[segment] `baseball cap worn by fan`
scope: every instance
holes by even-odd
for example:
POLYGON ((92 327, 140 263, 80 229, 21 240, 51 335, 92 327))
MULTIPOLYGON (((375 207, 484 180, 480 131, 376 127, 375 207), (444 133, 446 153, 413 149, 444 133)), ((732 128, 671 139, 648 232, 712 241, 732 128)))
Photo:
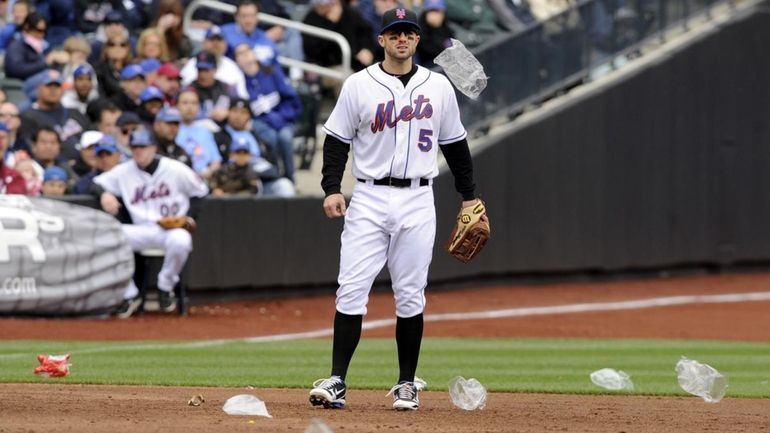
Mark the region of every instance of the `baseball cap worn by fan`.
POLYGON ((129 64, 124 67, 121 72, 120 77, 121 81, 130 80, 140 76, 144 79, 145 73, 141 66, 137 64, 129 64))
POLYGON ((446 10, 446 5, 445 0, 425 0, 423 4, 423 10, 427 11, 432 10, 439 10, 443 11, 446 10))
POLYGON ((247 110, 248 110, 249 114, 253 114, 252 113, 250 106, 249 101, 243 98, 237 97, 235 97, 231 99, 229 108, 232 109, 239 108, 243 108, 247 110))
POLYGON ((181 123, 181 115, 178 109, 170 107, 165 107, 156 115, 155 120, 157 121, 169 123, 181 123))
POLYGON ((157 71, 161 66, 161 64, 159 60, 152 58, 148 58, 143 60, 139 63, 143 71, 147 74, 157 71))
POLYGON ((77 66, 73 72, 73 77, 76 78, 83 75, 87 75, 92 76, 94 75, 94 71, 90 64, 82 64, 78 66, 77 66))
POLYGON ((216 68, 216 58, 214 54, 208 51, 200 51, 196 56, 196 66, 198 70, 207 70, 216 68))
POLYGON ((102 132, 93 130, 83 132, 81 136, 80 140, 76 145, 77 150, 82 150, 87 149, 94 145, 101 140, 104 135, 102 132))
POLYGON ((62 181, 66 182, 68 179, 68 175, 64 169, 60 167, 56 166, 52 166, 45 169, 43 178, 44 182, 53 181, 62 181))
POLYGON ((140 124, 141 120, 137 113, 130 111, 126 111, 121 114, 116 122, 117 127, 122 127, 129 124, 140 124))
POLYGON ((242 150, 250 151, 250 147, 248 142, 244 138, 240 138, 233 141, 230 146, 230 152, 234 153, 235 152, 242 150))
POLYGON ((115 139, 110 135, 106 135, 97 142, 94 148, 94 153, 97 155, 102 152, 107 152, 111 154, 117 153, 118 151, 117 145, 115 139))
POLYGON ((141 147, 154 145, 153 138, 149 130, 143 127, 140 127, 135 130, 131 134, 129 142, 129 146, 134 147, 141 147))
POLYGON ((114 10, 112 10, 106 15, 103 21, 103 24, 107 25, 108 24, 122 24, 123 21, 123 17, 121 12, 114 10))
POLYGON ((404 27, 413 30, 419 34, 421 30, 416 14, 411 10, 403 8, 396 8, 387 11, 383 14, 380 33, 380 35, 391 29, 404 27))
POLYGON ((205 38, 206 39, 220 38, 223 39, 224 37, 222 31, 220 27, 216 25, 213 25, 206 31, 205 38))
POLYGON ((164 97, 163 93, 158 88, 153 86, 149 86, 142 90, 139 97, 142 104, 152 100, 158 100, 163 101, 164 97))
POLYGON ((168 78, 175 79, 180 78, 180 72, 179 68, 172 63, 165 63, 157 70, 157 74, 168 78))

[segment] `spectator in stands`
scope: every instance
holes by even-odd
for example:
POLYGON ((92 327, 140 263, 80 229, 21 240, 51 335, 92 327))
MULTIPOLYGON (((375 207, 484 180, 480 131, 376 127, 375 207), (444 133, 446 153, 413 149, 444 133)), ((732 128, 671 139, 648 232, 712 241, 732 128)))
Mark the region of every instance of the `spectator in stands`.
POLYGON ((107 100, 105 103, 101 104, 96 114, 94 121, 97 130, 105 134, 116 136, 118 131, 117 125, 117 121, 123 112, 116 106, 107 100))
POLYGON ((183 27, 183 15, 184 9, 181 0, 159 0, 158 5, 157 17, 153 24, 164 36, 167 46, 170 60, 175 61, 183 60, 189 58, 192 54, 192 44, 188 37, 184 34, 183 27))
POLYGON ((285 77, 281 68, 262 65, 258 62, 253 52, 243 43, 236 50, 236 61, 244 72, 252 115, 252 127, 258 139, 269 145, 282 162, 284 176, 294 183, 294 152, 293 147, 295 124, 302 111, 301 101, 297 93, 285 77))
POLYGON ((121 89, 121 72, 125 67, 131 63, 132 57, 128 36, 118 36, 112 37, 106 41, 102 55, 100 60, 94 64, 100 89, 99 91, 100 95, 106 98, 111 98, 120 93, 121 89))
POLYGON ((0 123, 0 194, 26 194, 27 191, 25 178, 8 163, 6 161, 6 156, 8 153, 9 144, 7 127, 2 123, 0 123))
POLYGON ((178 94, 181 88, 181 81, 179 69, 172 63, 166 63, 161 66, 157 72, 157 76, 155 84, 164 94, 164 105, 172 106, 176 106, 178 94))
POLYGON ((384 56, 384 51, 377 41, 381 28, 382 16, 387 11, 402 6, 397 0, 359 0, 356 7, 360 14, 368 23, 372 30, 371 34, 373 46, 374 60, 379 61, 383 60, 384 56))
POLYGON ((36 170, 42 179, 43 173, 48 167, 58 167, 64 170, 68 175, 68 181, 74 182, 77 178, 76 174, 72 169, 71 164, 61 156, 61 144, 58 133, 54 129, 47 127, 41 127, 34 136, 34 140, 32 146, 32 159, 37 163, 36 170))
POLYGON ((498 24, 503 28, 513 33, 517 33, 523 31, 529 26, 537 22, 530 9, 529 0, 488 0, 489 5, 492 9, 497 17, 498 24))
POLYGON ((5 71, 7 77, 24 80, 50 67, 60 67, 68 62, 69 56, 64 50, 56 50, 48 51, 45 36, 47 29, 47 24, 43 17, 36 13, 31 13, 25 19, 20 37, 12 41, 7 48, 5 58, 5 71))
POLYGON ((88 62, 94 65, 102 59, 106 48, 105 46, 108 41, 113 40, 121 41, 124 40, 128 41, 128 47, 129 53, 132 53, 136 43, 135 39, 124 22, 124 17, 122 13, 118 11, 111 11, 105 17, 102 25, 97 32, 95 38, 92 42, 92 51, 88 62))
POLYGON ((248 144, 252 167, 259 177, 262 184, 262 196, 293 197, 296 193, 294 185, 289 179, 281 176, 275 154, 269 147, 258 141, 255 135, 249 128, 252 116, 248 100, 240 98, 233 98, 231 102, 226 125, 214 136, 224 161, 231 160, 230 147, 233 141, 244 142, 248 144))
POLYGON ((62 70, 65 90, 71 89, 73 78, 73 73, 76 68, 87 63, 91 53, 91 47, 88 41, 83 36, 70 36, 63 42, 63 49, 69 54, 69 60, 62 70))
MULTIPOLYGON (((360 70, 374 62, 374 53, 375 47, 371 37, 372 29, 356 9, 344 5, 338 0, 310 0, 314 8, 308 12, 303 21, 306 24, 340 33, 349 42, 353 58, 351 59, 352 67, 355 71, 360 70)), ((342 65, 342 56, 340 48, 335 42, 320 38, 307 35, 303 37, 303 47, 307 61, 322 66, 330 67, 342 65)))
MULTIPOLYGON (((298 30, 270 23, 260 20, 258 25, 275 44, 278 53, 285 57, 301 61, 305 60, 302 43, 302 35, 298 30)), ((260 14, 266 14, 290 20, 293 19, 280 1, 276 0, 260 0, 258 5, 260 14)), ((294 82, 301 80, 303 77, 303 73, 301 69, 292 67, 288 69, 290 79, 294 82)))
POLYGON ((157 78, 157 71, 161 68, 161 63, 158 59, 149 58, 143 60, 139 63, 143 70, 145 75, 146 82, 148 86, 155 86, 157 78))
POLYGON ((79 111, 65 108, 61 105, 62 93, 62 81, 61 74, 55 70, 46 70, 30 78, 27 82, 36 89, 37 100, 32 106, 21 113, 21 125, 18 134, 29 143, 38 130, 44 126, 56 131, 62 142, 61 153, 66 160, 74 160, 79 156, 75 146, 78 142, 83 131, 94 129, 89 119, 79 111))
POLYGON ((83 114, 86 114, 88 104, 100 97, 94 81, 96 79, 95 72, 90 64, 84 63, 75 68, 72 74, 72 87, 63 92, 62 105, 67 108, 79 111, 83 114))
POLYGON ((140 60, 149 59, 155 59, 165 63, 170 60, 168 49, 163 33, 156 27, 152 27, 142 31, 139 36, 136 47, 136 58, 140 60))
POLYGON ((456 38, 468 47, 474 47, 479 45, 502 33, 503 29, 497 25, 497 18, 494 12, 489 6, 488 0, 446 0, 447 8, 446 17, 447 15, 448 24, 454 33, 456 38))
POLYGON ((435 57, 445 49, 451 46, 451 40, 453 33, 447 24, 446 17, 446 5, 445 0, 425 0, 423 4, 423 10, 419 17, 420 33, 420 40, 417 46, 417 57, 421 65, 428 68, 432 68, 435 57))
POLYGON ((80 142, 76 145, 79 152, 79 157, 73 166, 73 170, 79 177, 84 175, 91 171, 95 167, 96 159, 94 151, 94 145, 105 135, 101 132, 91 130, 93 131, 86 131, 81 135, 80 142))
POLYGON ((254 50, 258 60, 265 64, 276 65, 278 52, 275 44, 262 29, 258 28, 258 17, 259 9, 257 3, 251 0, 245 0, 238 5, 235 15, 235 23, 229 23, 222 26, 222 31, 225 39, 228 45, 228 54, 234 57, 235 48, 239 45, 246 44, 254 50))
POLYGON ((24 159, 19 161, 15 164, 14 168, 24 179, 26 186, 26 195, 31 196, 39 196, 41 191, 43 181, 41 176, 38 173, 35 168, 36 164, 32 159, 24 159))
POLYGON ((153 131, 155 135, 158 148, 158 154, 181 162, 188 166, 192 167, 192 161, 186 151, 176 143, 176 139, 181 121, 181 115, 177 109, 172 107, 164 107, 158 114, 153 125, 153 131))
POLYGON ((137 113, 130 111, 123 111, 118 118, 116 124, 117 127, 115 137, 119 148, 123 151, 129 151, 128 153, 130 156, 130 147, 129 142, 131 134, 142 124, 142 122, 137 113))
POLYGON ((230 160, 213 174, 209 185, 213 196, 246 195, 255 195, 259 192, 260 186, 260 182, 259 177, 252 167, 252 156, 249 143, 243 138, 233 139, 229 149, 230 160))
MULTIPOLYGON (((157 278, 160 309, 166 312, 173 311, 177 305, 172 291, 179 280, 179 275, 192 249, 192 238, 189 232, 183 229, 164 230, 156 222, 163 216, 190 216, 195 218, 200 198, 209 193, 206 184, 188 167, 176 161, 156 155, 157 149, 149 131, 141 127, 133 133, 130 140, 132 159, 121 164, 95 178, 92 192, 99 197, 102 208, 112 215, 117 215, 121 206, 118 197, 122 197, 133 224, 123 224, 123 230, 133 250, 138 251, 149 248, 164 248, 165 254, 162 267, 157 278), (149 174, 143 178, 138 175, 145 173, 149 174)), ((138 288, 131 280, 124 296, 125 301, 118 312, 118 318, 128 318, 141 304, 138 288)))
POLYGON ((11 102, 3 102, 0 106, 0 123, 4 124, 8 130, 10 148, 13 151, 22 151, 24 152, 29 149, 28 143, 19 136, 18 133, 21 123, 18 106, 11 102))
MULTIPOLYGON (((235 89, 227 84, 215 78, 217 67, 217 58, 213 53, 206 51, 201 51, 195 56, 196 67, 198 72, 196 80, 189 85, 196 90, 200 100, 201 108, 199 116, 203 118, 209 118, 217 122, 222 122, 226 118, 231 96, 235 96, 235 89)), ((243 72, 239 74, 243 77, 243 72)))
POLYGON ((140 101, 139 97, 143 90, 147 87, 145 81, 144 72, 139 64, 128 64, 122 70, 120 76, 120 83, 121 91, 111 98, 113 103, 124 112, 129 111, 138 112, 140 101))
MULTIPOLYGON (((225 55, 227 51, 227 43, 224 39, 221 28, 215 25, 207 30, 205 39, 202 45, 202 51, 209 51, 215 55, 216 70, 214 78, 234 88, 239 97, 246 97, 245 80, 242 72, 235 62, 225 55)), ((182 84, 188 86, 196 80, 198 75, 197 63, 197 59, 194 58, 187 61, 181 71, 182 80, 182 84)))
POLYGON ((74 0, 74 6, 76 26, 79 31, 85 34, 95 33, 102 24, 104 24, 106 18, 109 13, 115 11, 122 13, 124 9, 122 0, 74 0))
POLYGON ((12 22, 6 23, 0 32, 0 51, 5 51, 12 40, 14 40, 19 34, 23 26, 24 21, 31 10, 31 6, 27 0, 18 0, 13 3, 11 14, 12 22))
POLYGON ((194 123, 198 118, 200 107, 199 99, 196 91, 189 88, 180 93, 177 106, 182 117, 182 121, 175 141, 192 158, 192 168, 204 178, 209 179, 214 172, 221 166, 222 159, 211 131, 194 123))
POLYGON ((93 170, 81 177, 76 183, 73 189, 73 194, 88 194, 91 190, 94 178, 99 175, 110 170, 121 162, 121 154, 113 137, 109 135, 104 135, 92 146, 95 156, 95 164, 93 170))
POLYGON ((163 94, 157 87, 149 86, 144 89, 140 95, 140 105, 138 113, 137 113, 142 121, 146 125, 148 129, 152 129, 152 124, 154 123, 156 115, 159 113, 163 106, 163 94))
POLYGON ((41 194, 44 196, 62 196, 67 194, 69 177, 66 171, 60 167, 52 166, 45 169, 43 177, 43 183, 41 189, 41 194))

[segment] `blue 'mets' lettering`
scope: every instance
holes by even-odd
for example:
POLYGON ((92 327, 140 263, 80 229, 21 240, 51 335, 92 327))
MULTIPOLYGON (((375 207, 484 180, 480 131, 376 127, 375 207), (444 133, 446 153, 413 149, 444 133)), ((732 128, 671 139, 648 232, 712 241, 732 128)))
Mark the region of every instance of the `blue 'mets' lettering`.
POLYGON ((413 105, 403 106, 398 114, 395 113, 393 100, 383 103, 378 104, 371 127, 372 132, 375 133, 383 131, 385 127, 392 128, 400 121, 407 122, 416 119, 431 118, 433 113, 433 109, 429 98, 425 98, 421 93, 413 102, 413 105))

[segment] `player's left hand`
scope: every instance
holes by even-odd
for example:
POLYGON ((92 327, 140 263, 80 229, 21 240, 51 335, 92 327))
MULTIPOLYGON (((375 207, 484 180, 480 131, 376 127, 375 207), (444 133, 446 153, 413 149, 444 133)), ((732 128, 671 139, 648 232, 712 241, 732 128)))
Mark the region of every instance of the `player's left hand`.
MULTIPOLYGON (((475 199, 467 201, 463 201, 461 205, 461 209, 465 208, 469 206, 472 206, 478 203, 479 203, 480 199, 476 198, 475 199)), ((481 220, 487 223, 489 223, 488 214, 484 213, 481 218, 481 220)))

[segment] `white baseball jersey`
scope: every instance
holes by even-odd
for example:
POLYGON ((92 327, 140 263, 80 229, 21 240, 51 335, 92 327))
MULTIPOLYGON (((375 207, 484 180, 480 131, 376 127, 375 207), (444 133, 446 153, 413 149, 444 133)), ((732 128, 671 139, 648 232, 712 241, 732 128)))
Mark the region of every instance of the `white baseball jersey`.
POLYGON ((421 178, 433 178, 438 175, 437 156, 438 145, 452 143, 465 138, 467 134, 461 122, 458 106, 454 89, 445 76, 418 66, 418 70, 405 87, 399 79, 382 71, 378 63, 352 75, 345 81, 336 105, 324 126, 325 132, 350 145, 353 150, 353 175, 360 179, 376 179, 391 177, 410 179, 421 178))
POLYGON ((123 162, 109 171, 101 174, 93 179, 96 183, 112 194, 122 198, 134 224, 155 224, 162 216, 181 216, 186 215, 189 209, 189 197, 202 197, 208 193, 208 188, 203 180, 191 169, 181 162, 164 157, 160 157, 158 167, 152 175, 138 167, 134 160, 123 162))

